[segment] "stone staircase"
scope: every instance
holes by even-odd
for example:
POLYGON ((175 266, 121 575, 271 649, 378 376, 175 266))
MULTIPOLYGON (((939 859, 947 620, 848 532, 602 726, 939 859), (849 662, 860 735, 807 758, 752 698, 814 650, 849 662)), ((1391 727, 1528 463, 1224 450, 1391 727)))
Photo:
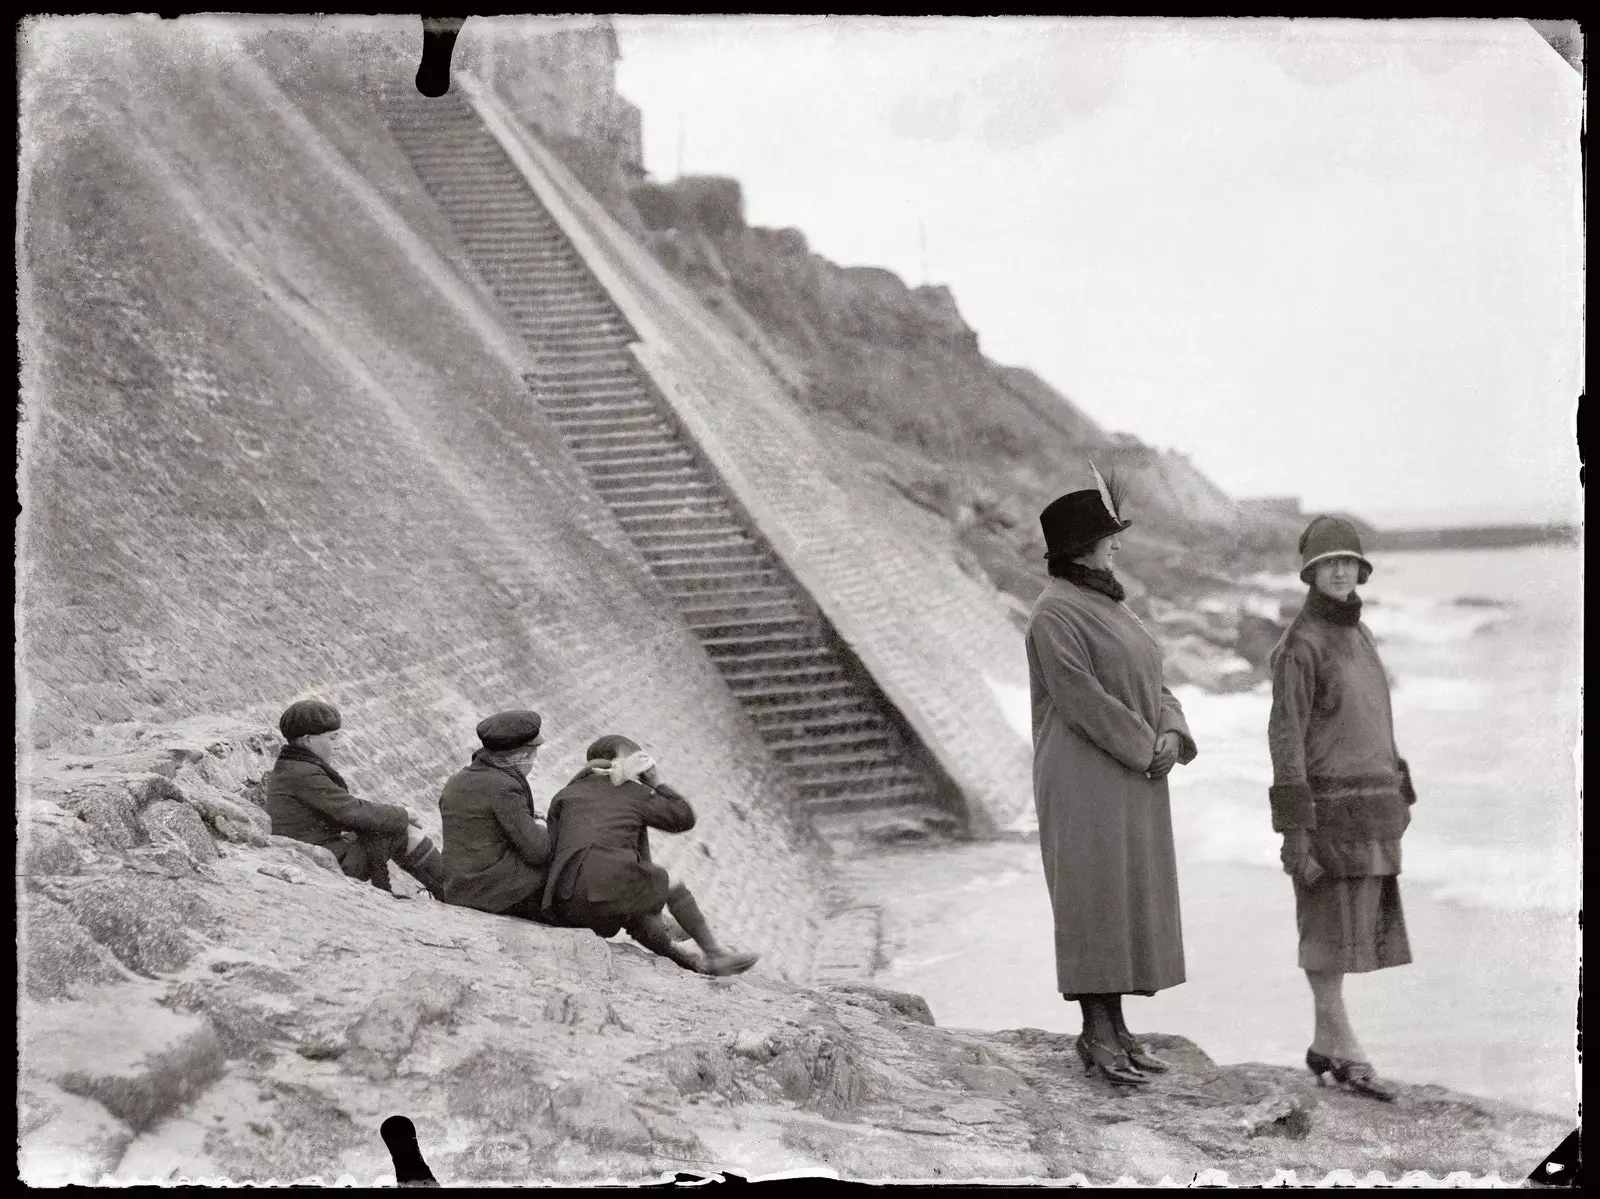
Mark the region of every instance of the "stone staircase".
POLYGON ((822 828, 865 813, 910 815, 947 823, 965 823, 952 789, 918 758, 910 736, 871 677, 859 667, 682 431, 668 405, 649 387, 627 347, 636 334, 468 102, 454 91, 432 100, 405 86, 385 92, 384 109, 390 127, 425 187, 448 217, 471 261, 523 334, 539 366, 525 379, 540 408, 703 647, 775 758, 786 766, 799 802, 822 828))

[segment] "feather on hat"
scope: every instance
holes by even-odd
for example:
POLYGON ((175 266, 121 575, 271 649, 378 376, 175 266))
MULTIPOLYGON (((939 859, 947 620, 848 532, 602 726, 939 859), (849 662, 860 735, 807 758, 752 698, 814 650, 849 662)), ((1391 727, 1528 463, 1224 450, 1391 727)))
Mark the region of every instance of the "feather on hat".
POLYGON ((1120 523, 1122 519, 1120 512, 1121 503, 1124 496, 1124 489, 1120 480, 1113 471, 1109 483, 1091 460, 1089 464, 1094 477, 1097 489, 1108 513, 1114 521, 1120 523))

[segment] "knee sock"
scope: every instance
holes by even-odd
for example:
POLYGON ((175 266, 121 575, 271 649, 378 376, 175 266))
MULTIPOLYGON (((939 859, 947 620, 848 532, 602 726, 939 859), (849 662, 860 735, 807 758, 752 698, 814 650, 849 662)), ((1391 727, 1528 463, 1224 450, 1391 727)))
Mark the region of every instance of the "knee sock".
POLYGON ((431 839, 424 835, 415 846, 403 850, 396 860, 400 867, 419 881, 436 900, 444 901, 445 886, 448 876, 444 866, 442 855, 431 839))
POLYGON ((694 898, 687 888, 679 884, 669 892, 667 908, 686 932, 707 955, 720 952, 721 948, 712 933, 694 898))
POLYGON ((692 956, 675 944, 667 933, 664 923, 658 915, 640 918, 627 927, 628 934, 637 942, 659 956, 666 957, 686 969, 698 972, 698 966, 692 956))

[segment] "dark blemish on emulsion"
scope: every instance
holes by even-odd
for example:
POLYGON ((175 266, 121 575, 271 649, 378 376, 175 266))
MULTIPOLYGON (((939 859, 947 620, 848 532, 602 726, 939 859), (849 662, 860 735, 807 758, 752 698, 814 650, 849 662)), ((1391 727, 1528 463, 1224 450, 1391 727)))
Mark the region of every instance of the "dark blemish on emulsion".
POLYGON ((467 18, 422 17, 423 31, 423 45, 421 59, 415 81, 418 91, 431 99, 448 93, 450 81, 450 67, 454 46, 461 28, 467 18))
POLYGON ((440 1186, 421 1154, 414 1125, 407 1116, 395 1115, 386 1119, 380 1127, 380 1134, 390 1153, 398 1186, 440 1186))

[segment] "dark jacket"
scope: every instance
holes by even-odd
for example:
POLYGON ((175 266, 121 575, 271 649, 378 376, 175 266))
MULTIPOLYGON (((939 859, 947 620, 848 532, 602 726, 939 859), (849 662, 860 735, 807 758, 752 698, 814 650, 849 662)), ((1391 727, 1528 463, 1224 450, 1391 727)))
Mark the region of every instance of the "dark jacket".
POLYGON ((674 834, 693 829, 696 815, 686 799, 666 784, 649 785, 637 781, 614 785, 606 775, 581 775, 552 798, 549 816, 554 842, 544 903, 545 909, 557 922, 616 929, 625 918, 658 910, 665 901, 666 873, 651 862, 648 829, 655 828, 674 834))
POLYGON ((1315 860, 1335 873, 1369 873, 1372 843, 1398 840, 1410 822, 1409 806, 1414 800, 1408 768, 1396 751, 1388 680, 1369 630, 1359 620, 1359 604, 1340 604, 1314 590, 1272 653, 1273 699, 1268 732, 1273 771, 1270 798, 1274 831, 1310 829, 1315 860))
POLYGON ((446 887, 447 902, 498 914, 543 890, 551 843, 544 822, 538 817, 527 780, 514 769, 495 765, 479 750, 469 766, 453 775, 445 784, 440 799, 444 865, 451 878, 446 887))
POLYGON ((402 806, 362 800, 350 794, 342 777, 312 752, 296 746, 286 746, 266 777, 266 808, 271 818, 271 833, 330 849, 342 863, 355 842, 340 835, 347 831, 359 834, 404 834, 408 826, 408 813, 402 806))

